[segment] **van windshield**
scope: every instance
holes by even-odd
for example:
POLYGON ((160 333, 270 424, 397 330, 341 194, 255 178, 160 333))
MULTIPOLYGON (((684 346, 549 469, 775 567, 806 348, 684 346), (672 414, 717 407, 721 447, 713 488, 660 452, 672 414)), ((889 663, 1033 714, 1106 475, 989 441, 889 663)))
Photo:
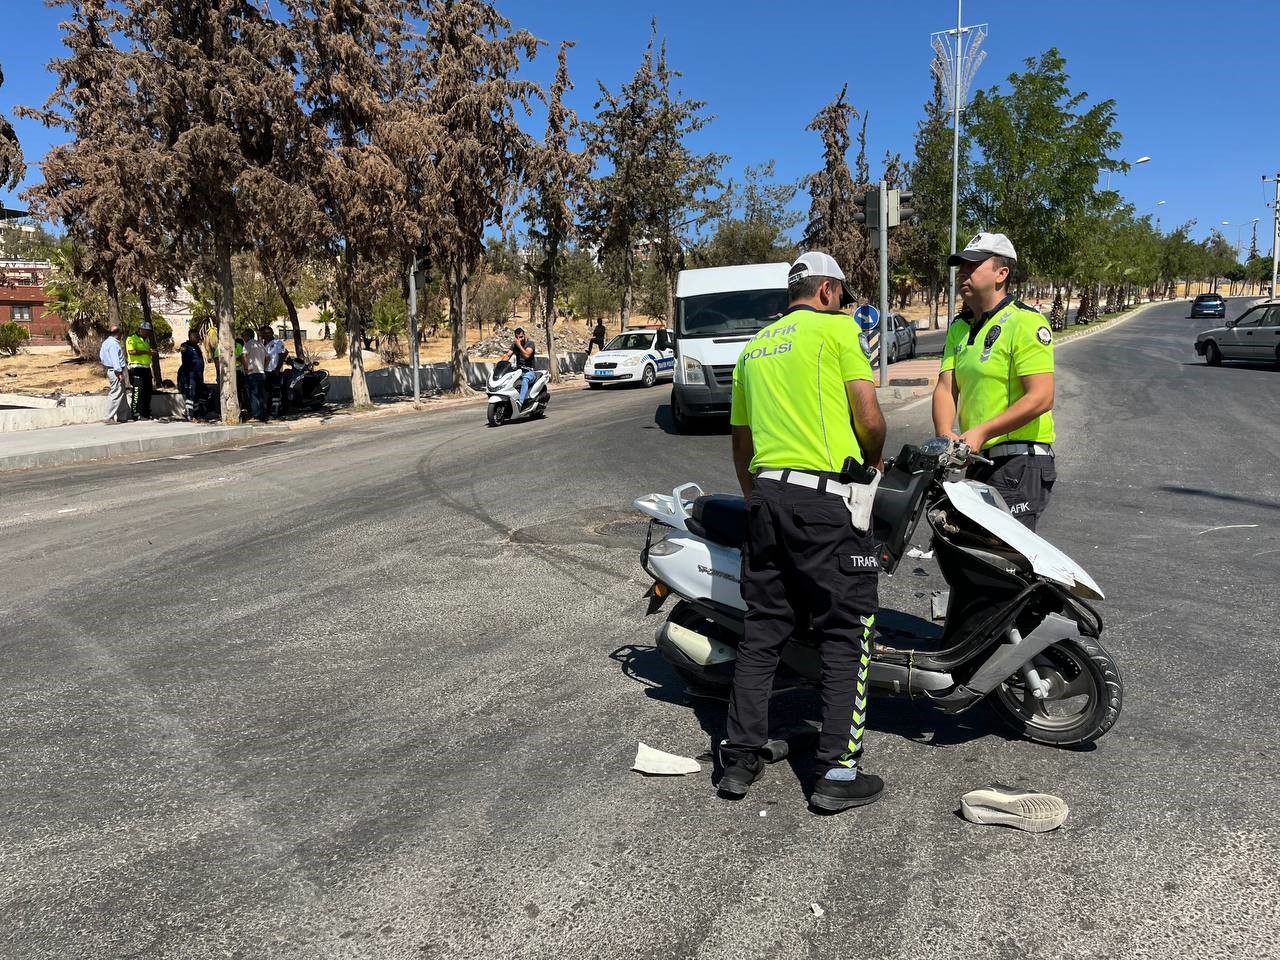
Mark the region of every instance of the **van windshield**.
POLYGON ((788 294, 785 288, 714 293, 680 299, 677 312, 677 336, 687 338, 733 336, 753 334, 780 317, 788 305, 788 294))

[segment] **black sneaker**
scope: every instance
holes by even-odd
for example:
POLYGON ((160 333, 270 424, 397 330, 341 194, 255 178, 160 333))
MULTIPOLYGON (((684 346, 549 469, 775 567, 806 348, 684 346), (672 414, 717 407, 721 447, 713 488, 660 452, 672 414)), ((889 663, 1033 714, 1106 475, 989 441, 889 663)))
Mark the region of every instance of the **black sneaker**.
POLYGON ((823 777, 817 780, 810 798, 810 804, 814 807, 827 812, 839 812, 852 807, 870 804, 879 798, 883 791, 883 781, 880 777, 860 770, 857 776, 854 780, 834 780, 823 777))
POLYGON ((721 754, 723 769, 717 788, 722 796, 739 799, 747 794, 752 784, 763 776, 765 769, 765 763, 759 756, 751 753, 724 750, 722 747, 721 754))

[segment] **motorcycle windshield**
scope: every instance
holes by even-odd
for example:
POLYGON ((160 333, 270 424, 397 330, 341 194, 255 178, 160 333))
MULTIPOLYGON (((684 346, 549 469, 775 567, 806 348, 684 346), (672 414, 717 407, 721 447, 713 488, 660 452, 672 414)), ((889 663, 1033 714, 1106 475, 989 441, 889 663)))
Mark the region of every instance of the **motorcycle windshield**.
POLYGON ((1012 515, 986 501, 977 488, 985 486, 971 481, 949 481, 943 483, 943 488, 953 506, 963 515, 986 530, 1012 550, 1022 555, 1031 565, 1034 572, 1065 587, 1074 594, 1087 599, 1104 599, 1103 592, 1084 569, 1064 553, 1016 520, 1012 515))

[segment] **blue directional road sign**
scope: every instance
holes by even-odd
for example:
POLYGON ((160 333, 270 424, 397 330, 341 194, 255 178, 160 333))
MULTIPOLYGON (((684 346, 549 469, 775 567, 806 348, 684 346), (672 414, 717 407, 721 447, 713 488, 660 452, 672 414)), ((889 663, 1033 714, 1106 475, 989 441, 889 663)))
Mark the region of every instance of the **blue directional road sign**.
POLYGON ((874 306, 868 304, 864 304, 856 309, 853 315, 854 319, 865 333, 869 334, 877 329, 879 324, 880 316, 878 309, 874 306))

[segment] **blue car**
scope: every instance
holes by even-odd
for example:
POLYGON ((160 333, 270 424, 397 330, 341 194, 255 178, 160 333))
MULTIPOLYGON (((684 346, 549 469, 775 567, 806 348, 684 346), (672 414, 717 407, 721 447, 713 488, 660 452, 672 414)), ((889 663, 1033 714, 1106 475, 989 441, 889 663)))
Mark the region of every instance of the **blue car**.
POLYGON ((1190 314, 1190 318, 1225 318, 1226 308, 1226 299, 1219 294, 1215 293, 1198 294, 1193 301, 1190 314))

